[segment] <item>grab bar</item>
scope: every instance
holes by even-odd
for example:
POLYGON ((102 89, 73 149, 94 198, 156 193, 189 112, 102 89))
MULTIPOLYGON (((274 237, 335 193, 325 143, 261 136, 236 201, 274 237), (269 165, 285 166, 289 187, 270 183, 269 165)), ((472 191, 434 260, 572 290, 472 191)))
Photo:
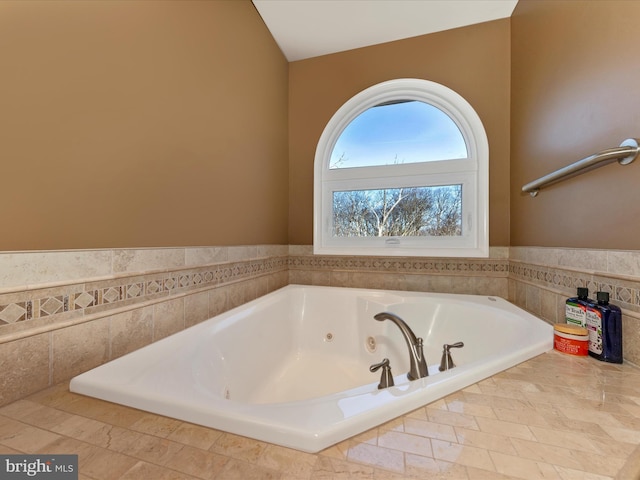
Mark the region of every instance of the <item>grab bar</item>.
POLYGON ((618 164, 626 165, 634 161, 640 151, 638 139, 630 138, 623 141, 618 148, 607 149, 578 161, 544 176, 523 186, 522 191, 529 194, 533 197, 537 195, 540 189, 547 186, 560 181, 586 172, 599 167, 614 160, 618 160, 618 164))

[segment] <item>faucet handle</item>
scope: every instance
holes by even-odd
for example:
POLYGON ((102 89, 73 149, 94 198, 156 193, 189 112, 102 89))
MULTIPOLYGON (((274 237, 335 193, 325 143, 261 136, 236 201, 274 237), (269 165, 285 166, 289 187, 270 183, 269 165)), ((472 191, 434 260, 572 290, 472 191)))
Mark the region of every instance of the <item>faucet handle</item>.
POLYGON ((464 343, 462 342, 457 342, 453 344, 444 344, 443 347, 444 349, 448 350, 451 348, 460 348, 464 347, 464 343))
POLYGON ((448 370, 455 367, 455 365, 451 356, 450 351, 451 348, 462 348, 465 344, 462 342, 457 342, 453 344, 443 344, 443 351, 441 361, 439 368, 441 372, 448 370))
POLYGON ((388 358, 384 358, 381 363, 374 364, 370 366, 370 372, 374 373, 378 370, 383 367, 389 367, 390 363, 390 362, 388 358))
POLYGON ((382 368, 382 372, 380 382, 377 389, 383 389, 394 385, 393 377, 391 371, 390 362, 388 358, 384 358, 381 362, 370 366, 370 371, 373 373, 382 368))

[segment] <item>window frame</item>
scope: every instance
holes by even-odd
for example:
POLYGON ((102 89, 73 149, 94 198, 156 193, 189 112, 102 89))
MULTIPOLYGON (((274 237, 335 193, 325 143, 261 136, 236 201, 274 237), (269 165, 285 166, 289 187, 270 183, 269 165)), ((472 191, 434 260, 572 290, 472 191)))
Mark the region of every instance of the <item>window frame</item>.
POLYGON ((459 94, 445 86, 428 80, 407 78, 387 81, 370 87, 354 96, 338 109, 327 124, 318 142, 314 162, 314 254, 386 256, 483 257, 488 257, 488 170, 489 152, 487 136, 480 118, 471 105, 459 94), (331 155, 338 139, 346 127, 359 115, 368 109, 384 103, 399 100, 415 100, 430 104, 447 114, 458 127, 467 146, 467 158, 392 165, 330 169, 331 155), (448 184, 463 184, 463 235, 454 237, 336 237, 332 235, 333 192, 343 190, 394 188, 402 186, 434 186, 448 184))

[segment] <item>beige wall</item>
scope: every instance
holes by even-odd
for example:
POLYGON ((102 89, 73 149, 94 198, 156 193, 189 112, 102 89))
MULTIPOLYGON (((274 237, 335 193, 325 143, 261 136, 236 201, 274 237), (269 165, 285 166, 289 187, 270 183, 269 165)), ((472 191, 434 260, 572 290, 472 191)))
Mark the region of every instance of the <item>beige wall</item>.
POLYGON ((0 1, 0 61, 2 70, 0 94, 0 217, 1 221, 0 250, 63 249, 71 248, 262 244, 287 243, 287 63, 250 1, 93 1, 0 1))
POLYGON ((374 84, 395 78, 412 77, 425 79, 441 83, 455 90, 468 100, 482 119, 489 139, 490 153, 490 245, 509 245, 509 112, 510 78, 510 22, 506 19, 448 31, 290 63, 289 84, 289 179, 290 187, 289 210, 289 244, 311 244, 313 231, 313 165, 316 146, 324 127, 338 108, 357 93, 374 84))
POLYGON ((612 249, 638 249, 640 233, 638 191, 640 180, 640 160, 623 167, 613 163, 542 190, 536 199, 521 193, 522 185, 543 175, 602 150, 618 146, 625 138, 640 137, 640 51, 638 47, 637 23, 640 18, 640 1, 542 1, 520 0, 512 17, 511 182, 511 245, 555 246, 612 249))
POLYGON ((637 249, 639 204, 634 201, 640 172, 637 162, 624 168, 614 164, 549 188, 534 199, 520 193, 523 183, 637 134, 638 74, 634 20, 640 16, 640 1, 520 1, 512 18, 286 64, 287 63, 250 1, 185 1, 0 2, 0 48, 3 73, 0 95, 0 160, 2 167, 0 195, 0 250, 255 244, 312 243, 313 161, 317 140, 330 117, 346 100, 372 84, 398 77, 420 77, 443 83, 465 96, 481 115, 490 140, 490 245, 526 245, 621 249, 637 249))

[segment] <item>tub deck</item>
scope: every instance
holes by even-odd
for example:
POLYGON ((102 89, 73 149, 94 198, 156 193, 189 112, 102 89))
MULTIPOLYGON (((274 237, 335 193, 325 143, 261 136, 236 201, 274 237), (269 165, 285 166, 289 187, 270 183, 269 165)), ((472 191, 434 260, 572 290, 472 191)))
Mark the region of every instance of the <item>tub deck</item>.
POLYGON ((302 452, 71 393, 61 384, 0 408, 0 450, 4 453, 71 452, 79 454, 80 479, 104 479, 179 478, 183 480, 245 478, 259 478, 308 480, 319 478, 383 479, 388 478, 455 478, 461 480, 543 478, 559 479, 584 478, 627 480, 640 476, 640 406, 640 370, 628 364, 619 365, 605 364, 590 358, 571 357, 551 351, 491 377, 315 454, 302 452))

